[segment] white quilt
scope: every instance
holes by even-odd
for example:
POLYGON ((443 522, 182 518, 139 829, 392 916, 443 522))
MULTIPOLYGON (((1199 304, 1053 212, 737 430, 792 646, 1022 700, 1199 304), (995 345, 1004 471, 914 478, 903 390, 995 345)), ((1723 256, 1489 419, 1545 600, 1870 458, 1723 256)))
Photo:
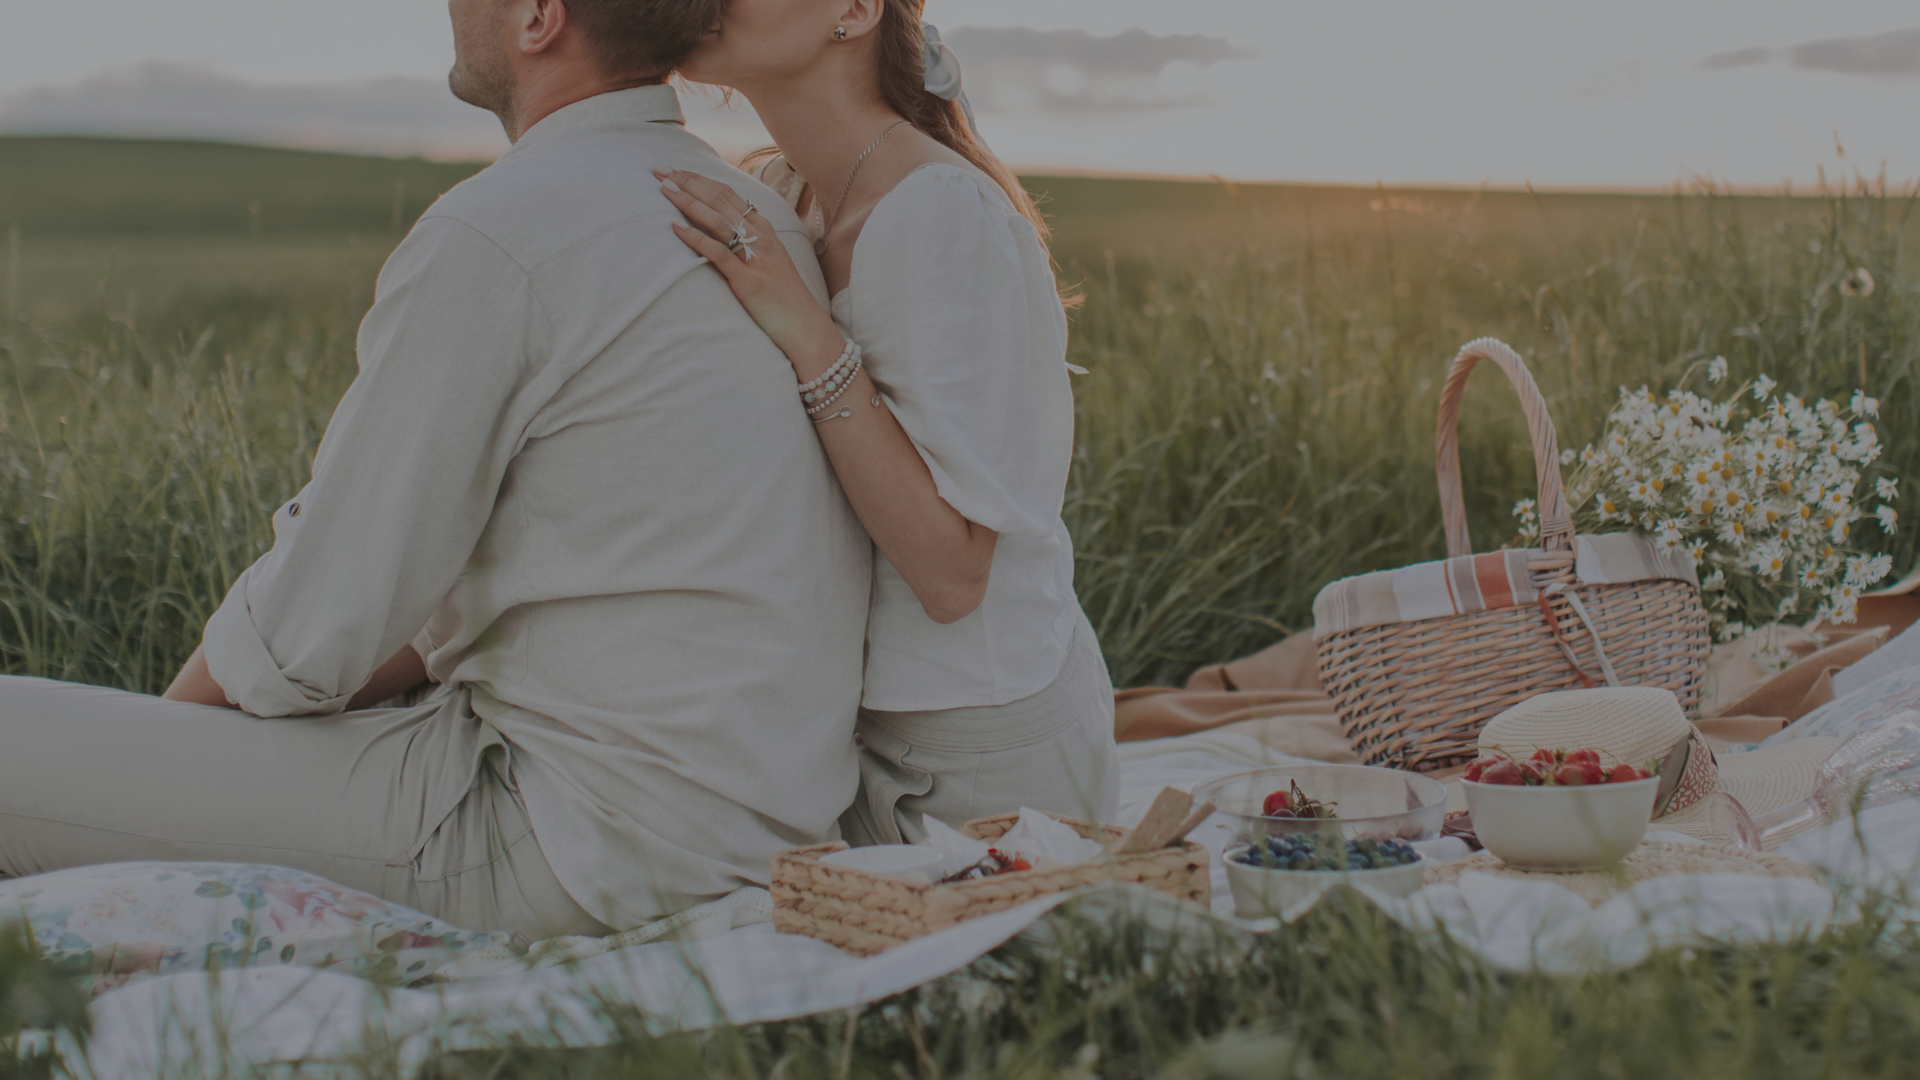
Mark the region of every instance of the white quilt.
MULTIPOLYGON (((593 1046, 616 1036, 599 1018, 607 1005, 636 1007, 658 1032, 787 1018, 859 1006, 953 973, 1042 920, 1064 899, 1055 897, 965 924, 863 960, 809 939, 776 934, 763 923, 704 940, 638 945, 565 966, 416 990, 383 991, 350 976, 280 967, 148 978, 103 996, 93 1006, 94 1037, 85 1063, 68 1062, 75 1074, 108 1080, 159 1075, 208 1075, 282 1062, 350 1062, 367 1054, 395 1055, 409 1074, 440 1051, 519 1044, 593 1046)), ((1645 882, 1596 909, 1553 884, 1468 874, 1454 885, 1428 887, 1405 901, 1378 901, 1391 916, 1415 928, 1442 929, 1499 968, 1563 972, 1632 965, 1656 948, 1705 936, 1731 940, 1785 940, 1849 915, 1846 902, 1823 884, 1734 876, 1677 876, 1645 882)), ((1849 881, 1887 885, 1914 881, 1920 862, 1920 802, 1872 811, 1862 821, 1863 850, 1850 823, 1799 835, 1781 853, 1832 870, 1849 881)), ((1187 788, 1220 772, 1289 761, 1244 737, 1211 733, 1123 746, 1123 821, 1132 819, 1164 784, 1187 788)), ((1176 922, 1210 917, 1143 890, 1109 887, 1080 908, 1176 922)), ((1236 922, 1216 855, 1214 914, 1237 933, 1258 932, 1263 924, 1236 922)), ((1217 849, 1227 841, 1224 825, 1211 824, 1195 837, 1217 849)))

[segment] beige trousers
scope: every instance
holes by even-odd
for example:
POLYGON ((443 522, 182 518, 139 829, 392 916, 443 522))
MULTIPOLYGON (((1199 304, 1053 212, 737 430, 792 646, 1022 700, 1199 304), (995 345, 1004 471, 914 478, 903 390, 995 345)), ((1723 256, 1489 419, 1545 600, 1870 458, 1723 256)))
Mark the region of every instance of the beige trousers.
POLYGON ((441 690, 416 707, 371 710, 321 718, 262 720, 231 710, 172 702, 106 688, 0 676, 0 876, 21 877, 81 865, 150 860, 266 863, 300 869, 430 914, 466 930, 505 930, 533 940, 559 935, 609 933, 563 890, 540 851, 515 783, 508 744, 471 712, 465 692, 441 690))
POLYGON ((856 801, 841 819, 843 837, 853 846, 918 842, 925 839, 925 814, 956 828, 973 819, 1017 812, 1023 807, 1077 819, 1111 822, 1117 811, 1120 783, 1114 731, 1114 694, 1095 633, 1082 613, 1061 674, 1046 689, 1010 704, 917 712, 860 711, 857 727, 862 784, 856 801))

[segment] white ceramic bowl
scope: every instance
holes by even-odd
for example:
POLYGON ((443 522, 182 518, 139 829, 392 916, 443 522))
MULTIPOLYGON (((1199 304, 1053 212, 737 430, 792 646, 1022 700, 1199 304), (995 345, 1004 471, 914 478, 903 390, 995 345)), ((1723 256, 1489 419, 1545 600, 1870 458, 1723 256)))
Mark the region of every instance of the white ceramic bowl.
POLYGON ((1225 868, 1237 915, 1243 918, 1291 917, 1308 906, 1323 893, 1337 885, 1361 887, 1394 897, 1407 897, 1423 886, 1427 860, 1423 855, 1410 864, 1367 870, 1283 870, 1243 864, 1231 857, 1250 848, 1248 844, 1236 844, 1226 849, 1225 868))
POLYGON ((1639 781, 1579 786, 1542 786, 1492 785, 1462 780, 1475 831, 1482 845, 1510 866, 1531 871, 1570 872, 1598 869, 1613 865, 1639 845, 1648 827, 1660 780, 1654 777, 1639 781))
POLYGON ((821 856, 821 862, 924 883, 934 883, 943 857, 931 847, 920 845, 881 845, 853 848, 821 856))

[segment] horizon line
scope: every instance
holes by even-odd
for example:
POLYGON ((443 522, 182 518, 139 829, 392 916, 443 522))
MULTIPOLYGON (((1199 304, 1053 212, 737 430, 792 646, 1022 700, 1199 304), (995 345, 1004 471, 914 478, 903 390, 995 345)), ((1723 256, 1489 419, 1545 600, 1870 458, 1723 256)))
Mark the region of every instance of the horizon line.
MULTIPOLYGON (((1327 188, 1348 190, 1425 191, 1453 194, 1532 194, 1646 197, 1712 194, 1760 198, 1819 198, 1869 185, 1883 194, 1907 189, 1909 195, 1920 197, 1920 177, 1894 184, 1883 174, 1871 178, 1857 171, 1851 181, 1839 186, 1823 174, 1819 183, 1803 188, 1788 178, 1775 185, 1735 184, 1700 176, 1683 177, 1658 185, 1500 183, 1496 182, 1270 179, 1245 179, 1212 174, 1188 174, 1125 169, 1010 163, 1009 168, 1022 177, 1113 180, 1211 185, 1232 190, 1239 187, 1327 188)), ((210 136, 68 131, 0 131, 0 141, 41 139, 214 146, 275 152, 320 154, 376 161, 423 161, 437 164, 487 166, 494 160, 484 155, 401 154, 336 146, 314 146, 229 139, 210 136)), ((733 158, 722 149, 722 157, 733 158)))

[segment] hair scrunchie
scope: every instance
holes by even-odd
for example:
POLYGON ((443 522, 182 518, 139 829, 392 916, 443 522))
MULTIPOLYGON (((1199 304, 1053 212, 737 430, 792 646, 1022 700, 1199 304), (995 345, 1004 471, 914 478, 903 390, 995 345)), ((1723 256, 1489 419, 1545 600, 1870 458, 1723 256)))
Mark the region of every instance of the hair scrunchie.
POLYGON ((922 24, 925 41, 924 58, 926 74, 924 90, 942 99, 959 102, 970 124, 977 132, 978 126, 969 102, 964 92, 961 66, 953 50, 944 43, 937 28, 930 24, 922 24))

